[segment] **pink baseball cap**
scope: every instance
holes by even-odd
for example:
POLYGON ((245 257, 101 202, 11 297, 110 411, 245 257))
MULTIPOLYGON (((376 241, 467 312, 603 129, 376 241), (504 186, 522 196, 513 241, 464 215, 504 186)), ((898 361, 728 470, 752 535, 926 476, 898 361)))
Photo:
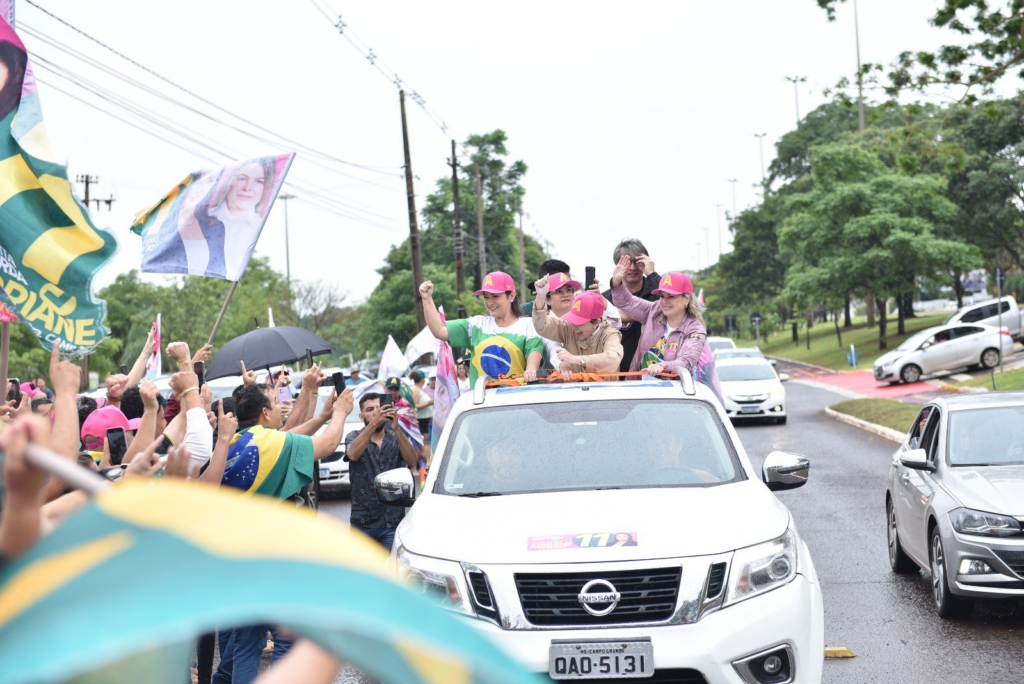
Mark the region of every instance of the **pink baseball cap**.
POLYGON ((27 394, 30 398, 34 398, 38 394, 45 394, 32 383, 30 382, 25 382, 20 385, 20 389, 23 394, 27 394))
POLYGON ((490 272, 485 277, 481 289, 475 292, 475 296, 480 296, 484 293, 501 293, 510 292, 514 294, 516 290, 514 281, 511 276, 503 272, 490 272))
POLYGON ((693 294, 693 286, 689 277, 680 272, 671 272, 662 277, 658 289, 652 290, 652 294, 667 294, 672 295, 693 294))
POLYGON ((581 325, 596 319, 601 319, 604 314, 605 304, 604 306, 605 299, 601 294, 594 292, 580 292, 575 297, 570 309, 562 318, 568 322, 575 325, 581 325))
POLYGON ((129 423, 126 417, 117 407, 107 406, 94 411, 86 418, 81 429, 81 439, 88 446, 97 444, 93 441, 86 442, 86 435, 103 439, 105 439, 107 429, 119 427, 129 431, 129 423))
POLYGON ((579 282, 572 279, 565 273, 554 273, 549 276, 548 285, 548 291, 553 292, 564 287, 564 286, 569 285, 575 290, 581 289, 581 285, 579 282))

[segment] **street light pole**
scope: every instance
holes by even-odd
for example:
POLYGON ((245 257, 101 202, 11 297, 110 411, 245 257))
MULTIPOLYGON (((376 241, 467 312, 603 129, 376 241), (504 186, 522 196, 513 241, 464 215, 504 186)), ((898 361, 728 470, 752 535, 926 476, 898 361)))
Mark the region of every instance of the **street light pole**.
POLYGON ((855 35, 856 45, 857 67, 858 103, 859 131, 864 131, 865 127, 865 118, 863 102, 863 79, 861 71, 862 67, 861 62, 859 46, 859 25, 857 5, 857 0, 853 0, 855 23, 855 35))
POLYGON ((736 191, 736 184, 738 179, 734 178, 727 181, 732 184, 733 204, 733 212, 732 219, 734 223, 737 216, 736 191))
POLYGON ((696 252, 698 263, 697 270, 700 271, 701 269, 700 254, 700 250, 701 242, 697 240, 696 244, 696 248, 697 246, 696 252))
MULTIPOLYGON (((710 227, 703 228, 705 235, 705 242, 707 261, 709 267, 711 266, 710 255, 710 239, 709 235, 710 227)), ((719 258, 721 256, 719 253, 719 258)))
POLYGON ((765 176, 763 154, 763 138, 768 134, 764 133, 759 134, 753 134, 759 141, 760 165, 761 170, 762 186, 765 182, 765 176))
POLYGON ((792 77, 786 76, 784 79, 794 84, 794 90, 796 109, 796 115, 797 125, 799 126, 800 119, 799 108, 798 83, 805 82, 808 78, 804 76, 796 76, 792 77))
POLYGON ((289 233, 288 210, 288 200, 293 199, 297 196, 286 193, 278 194, 278 198, 284 201, 284 218, 286 257, 286 276, 287 282, 290 288, 290 242, 289 233))
POLYGON ((718 235, 719 249, 719 254, 722 255, 722 236, 720 216, 721 216, 721 204, 715 204, 716 212, 717 231, 718 235))

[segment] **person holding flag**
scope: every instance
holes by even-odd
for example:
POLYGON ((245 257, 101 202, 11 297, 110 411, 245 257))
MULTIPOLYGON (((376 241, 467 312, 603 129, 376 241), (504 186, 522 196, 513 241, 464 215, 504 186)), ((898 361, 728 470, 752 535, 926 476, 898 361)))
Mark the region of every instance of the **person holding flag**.
POLYGON ((477 378, 482 374, 496 379, 501 376, 522 375, 527 382, 536 381, 544 350, 543 339, 538 335, 530 319, 523 318, 516 292, 514 281, 507 273, 493 272, 486 275, 480 289, 474 295, 483 297, 485 306, 490 315, 444 322, 432 298, 434 285, 426 280, 419 288, 427 324, 436 338, 453 346, 471 350, 470 382, 475 385, 477 378))

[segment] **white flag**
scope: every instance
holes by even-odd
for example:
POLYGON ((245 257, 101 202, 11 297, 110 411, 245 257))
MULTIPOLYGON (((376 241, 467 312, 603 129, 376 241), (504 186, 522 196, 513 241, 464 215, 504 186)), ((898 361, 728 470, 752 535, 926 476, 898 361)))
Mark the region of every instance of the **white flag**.
POLYGON ((274 319, 273 317, 272 308, 268 307, 268 315, 269 323, 268 327, 272 327, 271 328, 275 327, 274 319))
POLYGON ((378 379, 383 380, 391 376, 403 376, 409 369, 409 365, 393 337, 389 335, 385 348, 381 358, 378 373, 378 379))
POLYGON ((406 349, 405 358, 410 365, 422 356, 429 353, 436 356, 439 352, 441 343, 431 332, 429 327, 424 327, 409 343, 406 349))

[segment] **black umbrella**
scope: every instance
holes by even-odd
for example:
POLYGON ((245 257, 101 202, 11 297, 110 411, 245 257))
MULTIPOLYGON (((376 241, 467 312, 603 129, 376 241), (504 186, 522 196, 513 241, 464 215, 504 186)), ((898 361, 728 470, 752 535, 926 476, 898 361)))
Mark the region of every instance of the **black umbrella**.
POLYGON ((330 353, 334 347, 310 331, 298 327, 278 326, 279 327, 260 328, 229 341, 219 350, 211 361, 205 375, 206 379, 214 379, 241 374, 240 362, 244 361, 246 368, 252 370, 293 363, 305 357, 307 348, 312 350, 313 356, 330 353))

